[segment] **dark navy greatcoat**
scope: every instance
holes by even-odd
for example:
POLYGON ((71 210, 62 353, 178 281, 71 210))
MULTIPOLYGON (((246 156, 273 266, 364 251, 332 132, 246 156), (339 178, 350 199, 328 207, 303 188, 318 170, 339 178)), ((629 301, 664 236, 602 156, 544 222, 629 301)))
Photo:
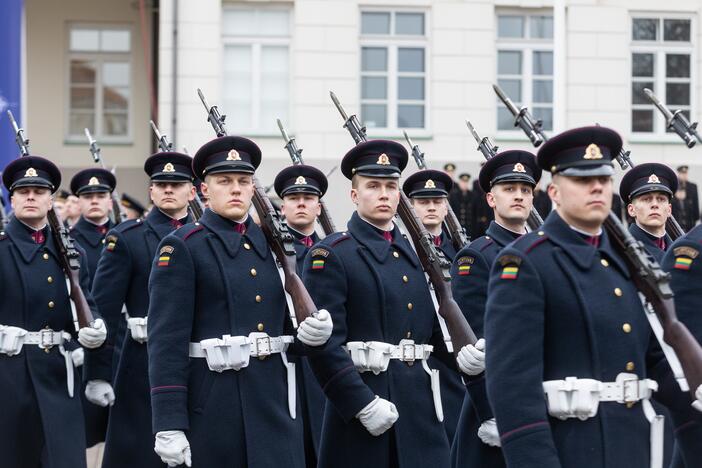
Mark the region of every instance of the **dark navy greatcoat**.
MULTIPOLYGON (((99 308, 108 322, 108 330, 115 330, 127 322, 122 310, 125 303, 129 317, 146 317, 149 308, 148 281, 153 259, 160 241, 182 223, 154 208, 144 220, 131 220, 119 224, 108 233, 103 254, 99 262, 93 285, 93 293, 99 308)), ((151 426, 151 404, 149 390, 147 344, 136 342, 127 330, 119 344, 114 342, 120 336, 110 333, 110 342, 120 350, 111 362, 115 369, 105 369, 107 376, 114 374, 113 386, 116 400, 110 411, 102 468, 118 468, 129 466, 143 468, 165 466, 153 450, 154 442, 151 426)))
MULTIPOLYGON (((68 396, 66 363, 58 347, 54 347, 46 352, 35 345, 25 344, 20 353, 14 356, 0 355, 0 412, 2 419, 0 426, 0 465, 4 468, 25 468, 43 466, 54 468, 77 468, 86 467, 84 423, 79 395, 82 387, 78 375, 74 373, 74 397, 68 396)), ((13 216, 0 238, 0 325, 19 327, 32 332, 48 328, 57 331, 65 331, 77 339, 64 274, 58 261, 58 253, 48 227, 43 230, 45 242, 36 244, 31 237, 29 228, 13 216)), ((94 316, 98 316, 89 292, 85 256, 79 246, 81 269, 80 281, 94 316)), ((95 379, 91 359, 94 352, 86 350, 84 379, 89 380, 95 379)))
POLYGON ((343 346, 349 341, 380 341, 396 345, 403 339, 413 339, 418 344, 432 344, 436 355, 442 356, 448 363, 454 361, 447 353, 421 265, 409 242, 394 227, 392 244, 385 240, 381 232, 354 213, 348 224, 349 231, 328 236, 312 249, 305 260, 304 281, 318 308, 326 308, 333 317, 334 331, 322 353, 315 352, 309 356, 312 367, 328 399, 323 424, 319 468, 370 467, 447 467, 449 462, 449 444, 443 424, 437 420, 430 385, 430 378, 418 361, 411 366, 398 360, 391 360, 386 372, 375 375, 371 372, 358 373, 343 346), (394 402, 400 415, 393 427, 378 437, 371 436, 355 416, 377 396, 394 402))
MULTIPOLYGON (((162 240, 150 279, 149 336, 149 369, 153 417, 153 431, 183 430, 191 445, 193 467, 250 468, 267 468, 277 466, 304 468, 303 426, 298 403, 296 420, 289 414, 286 369, 278 353, 263 359, 251 358, 249 365, 239 371, 229 370, 218 373, 209 370, 205 358, 189 358, 188 343, 227 335, 240 336, 261 331, 273 337, 295 334, 287 310, 284 292, 273 257, 262 230, 248 217, 244 236, 236 231, 234 223, 207 209, 198 223, 187 225, 162 240)), ((293 347, 304 348, 298 341, 293 347)))
POLYGON ((501 251, 493 266, 489 283, 485 322, 487 350, 487 390, 501 436, 503 453, 509 468, 570 468, 574 467, 641 468, 650 466, 650 427, 639 402, 630 407, 614 402, 600 403, 597 415, 585 421, 577 419, 560 420, 548 416, 543 381, 564 379, 570 376, 612 382, 623 372, 636 374, 640 379, 651 378, 659 382, 660 390, 654 396, 669 405, 689 409, 690 398, 674 387, 671 371, 654 338, 638 295, 624 262, 614 250, 605 231, 600 237, 598 249, 588 243, 584 236, 571 229, 554 210, 548 217, 541 230, 524 235, 501 251))
MULTIPOLYGON (((686 325, 697 341, 702 343, 702 273, 702 225, 698 225, 684 236, 678 239, 669 247, 662 261, 662 268, 671 274, 671 286, 675 295, 675 305, 678 318, 686 325)), ((690 468, 698 466, 702 459, 702 413, 672 411, 676 427, 675 431, 678 453, 684 459, 685 467, 690 468)))
MULTIPOLYGON (((451 269, 451 284, 454 297, 464 313, 469 323, 478 337, 484 336, 484 318, 490 270, 500 250, 520 236, 492 221, 486 231, 486 235, 476 239, 458 253, 451 269)), ((485 389, 485 373, 475 376, 463 376, 468 392, 464 398, 456 437, 452 446, 452 467, 505 467, 505 462, 500 448, 488 446, 477 435, 478 429, 483 422, 493 417, 485 389)))
POLYGON ((629 231, 635 239, 641 241, 647 251, 656 261, 660 263, 668 247, 672 244, 672 240, 668 234, 665 234, 664 239, 665 249, 661 249, 656 243, 657 238, 644 230, 634 222, 629 227, 629 231))

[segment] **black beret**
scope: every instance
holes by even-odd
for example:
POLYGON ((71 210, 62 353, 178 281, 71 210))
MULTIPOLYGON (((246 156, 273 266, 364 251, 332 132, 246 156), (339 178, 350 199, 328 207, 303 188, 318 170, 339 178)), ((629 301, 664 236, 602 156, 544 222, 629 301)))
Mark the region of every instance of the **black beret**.
POLYGON ((453 182, 448 174, 442 171, 428 169, 417 171, 407 178, 402 187, 404 193, 411 198, 428 198, 447 197, 449 192, 453 186, 453 182))
POLYGON ((193 181, 192 164, 192 158, 186 154, 175 152, 160 152, 151 156, 145 161, 144 170, 151 180, 157 182, 166 182, 171 181, 178 182, 193 181))
POLYGON ((618 155, 622 147, 622 139, 616 131, 605 127, 597 126, 589 126, 566 131, 545 142, 540 148, 537 158, 538 163, 541 168, 554 174, 560 174, 568 176, 591 176, 612 175, 613 171, 612 159, 618 155))
POLYGON ((49 188, 52 193, 57 190, 61 182, 61 174, 57 166, 47 159, 39 156, 24 156, 9 163, 4 170, 2 175, 3 183, 11 194, 16 188, 29 186, 49 188))
POLYGON ((193 159, 192 166, 195 176, 204 180, 206 175, 227 172, 235 172, 253 174, 261 161, 261 149, 251 140, 243 137, 233 136, 223 136, 215 139, 205 144, 198 150, 193 159))
POLYGON ((674 171, 667 166, 659 163, 647 163, 638 165, 626 172, 620 184, 620 196, 626 202, 630 202, 635 198, 646 193, 655 192, 662 192, 668 194, 671 198, 676 191, 678 186, 677 176, 674 171))
POLYGON ((77 196, 84 193, 112 192, 116 185, 116 178, 110 171, 100 168, 90 168, 80 171, 74 175, 70 183, 71 192, 77 196))
POLYGON ((274 186, 276 192, 280 198, 293 193, 304 193, 322 196, 325 194, 328 187, 328 182, 326 176, 318 168, 302 164, 286 167, 275 177, 274 186))
POLYGON ((489 192, 495 184, 510 182, 523 182, 534 186, 539 182, 542 171, 538 166, 534 154, 527 151, 519 150, 508 150, 500 153, 489 159, 481 169, 479 175, 479 182, 483 191, 489 192))
POLYGON ((388 140, 371 140, 359 144, 350 150, 344 157, 341 164, 341 171, 348 179, 352 179, 353 176, 357 174, 363 176, 385 178, 399 178, 408 161, 408 153, 404 146, 396 142, 388 140))

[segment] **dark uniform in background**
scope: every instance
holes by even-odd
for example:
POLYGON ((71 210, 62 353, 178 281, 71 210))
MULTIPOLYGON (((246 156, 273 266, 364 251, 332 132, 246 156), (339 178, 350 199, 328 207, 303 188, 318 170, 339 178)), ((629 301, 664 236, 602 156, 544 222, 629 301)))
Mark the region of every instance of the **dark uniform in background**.
MULTIPOLYGON (((693 228, 696 224, 700 217, 700 212, 697 185, 687 180, 679 180, 678 189, 673 199, 673 214, 686 232, 693 228)), ((677 168, 678 173, 686 178, 689 168, 686 164, 677 168)))
POLYGON ((534 192, 534 198, 533 205, 543 220, 549 215, 552 210, 552 202, 546 190, 541 189, 540 186, 537 185, 534 192))
POLYGON ((122 193, 120 202, 123 207, 127 209, 127 214, 129 219, 135 219, 143 217, 146 209, 137 199, 125 193, 122 193))
MULTIPOLYGON (((190 221, 189 216, 179 220, 173 219, 155 207, 145 219, 129 220, 118 225, 108 233, 104 252, 99 262, 93 285, 93 293, 98 306, 108 322, 108 329, 116 330, 122 322, 132 321, 121 343, 115 343, 116 335, 110 334, 108 344, 117 349, 108 373, 114 375, 113 384, 116 400, 110 413, 102 468, 143 467, 164 467, 163 463, 153 450, 153 439, 151 427, 151 404, 149 392, 147 342, 134 340, 130 327, 147 327, 147 315, 149 308, 148 281, 153 259, 160 241, 172 231, 190 221), (126 315, 122 312, 126 305, 126 315)), ((187 182, 192 180, 191 158, 185 154, 164 152, 155 154, 146 160, 144 170, 153 182, 187 182)))
POLYGON ((469 236, 472 237, 471 230, 473 203, 473 191, 469 190, 463 191, 459 185, 462 181, 467 184, 470 182, 470 174, 462 173, 459 177, 459 182, 453 185, 448 197, 449 203, 460 223, 466 230, 469 236))
POLYGON ((494 212, 487 203, 485 193, 481 187, 479 181, 475 180, 473 186, 473 192, 472 217, 471 230, 470 234, 472 239, 475 239, 484 235, 490 223, 494 218, 494 212))
MULTIPOLYGON (((490 270, 500 251, 524 233, 512 232, 493 220, 484 235, 476 239, 458 253, 451 269, 451 284, 454 297, 472 328, 478 337, 484 336, 484 319, 490 270)), ((477 436, 480 425, 494 417, 487 396, 485 384, 485 372, 475 376, 463 376, 468 392, 463 402, 457 435, 452 446, 452 466, 456 468, 465 467, 505 467, 505 462, 500 448, 488 445, 477 436)), ((483 191, 489 191, 494 184, 513 182, 521 182, 536 186, 540 180, 541 172, 537 165, 533 154, 525 151, 505 151, 492 158, 482 167, 479 179, 483 191)))

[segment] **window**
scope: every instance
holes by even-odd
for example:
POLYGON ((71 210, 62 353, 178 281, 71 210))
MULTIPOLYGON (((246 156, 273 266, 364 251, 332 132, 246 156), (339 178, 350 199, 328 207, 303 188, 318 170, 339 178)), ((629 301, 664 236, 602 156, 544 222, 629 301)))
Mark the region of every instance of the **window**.
POLYGON ((631 67, 632 84, 631 93, 632 98, 631 123, 632 132, 663 135, 666 131, 666 123, 664 117, 655 108, 644 93, 644 88, 650 88, 659 99, 673 110, 681 110, 689 119, 691 108, 691 92, 692 88, 691 71, 691 61, 693 54, 691 23, 690 18, 679 18, 633 17, 632 22, 632 44, 631 67))
POLYGON ((132 86, 131 43, 132 38, 130 29, 126 27, 106 26, 74 25, 70 27, 69 37, 68 122, 66 131, 68 139, 84 139, 84 129, 89 128, 95 137, 105 141, 128 141, 130 137, 130 117, 132 86))
POLYGON ((425 16, 424 12, 408 11, 362 11, 361 17, 361 117, 366 127, 388 129, 418 128, 423 129, 427 127, 426 108, 427 71, 425 16))
MULTIPOLYGON (((518 107, 527 106, 535 118, 543 121, 543 128, 548 131, 553 129, 553 19, 552 13, 535 12, 531 13, 511 13, 505 12, 497 15, 497 80, 499 85, 518 107)), ((514 130, 514 118, 498 98, 497 113, 497 130, 514 130)))
POLYGON ((268 134, 277 132, 276 119, 280 118, 283 122, 289 121, 290 67, 289 51, 290 43, 290 13, 288 9, 248 8, 226 8, 223 13, 224 56, 223 65, 223 111, 227 114, 228 124, 239 133, 268 134))

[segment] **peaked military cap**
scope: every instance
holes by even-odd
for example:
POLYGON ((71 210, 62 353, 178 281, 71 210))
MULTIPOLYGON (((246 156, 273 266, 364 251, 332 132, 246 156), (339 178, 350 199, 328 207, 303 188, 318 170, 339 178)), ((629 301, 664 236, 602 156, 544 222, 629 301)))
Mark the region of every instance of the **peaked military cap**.
POLYGON ((638 165, 626 172, 620 184, 620 195, 625 202, 630 202, 635 198, 641 195, 652 192, 661 192, 665 193, 671 198, 676 191, 678 186, 677 176, 673 170, 664 164, 656 163, 647 163, 638 165))
POLYGON ((605 127, 597 126, 588 126, 565 131, 545 142, 541 147, 538 153, 537 160, 540 167, 554 174, 561 174, 567 176, 608 176, 613 174, 613 165, 612 160, 620 151, 622 147, 622 139, 616 131, 605 127))
POLYGON ((5 186, 11 194, 16 188, 29 186, 49 188, 52 193, 57 190, 61 182, 61 174, 57 166, 47 159, 39 156, 25 156, 14 160, 7 165, 2 175, 3 182, 5 186))
POLYGON ((321 196, 325 194, 328 187, 328 182, 326 176, 318 168, 302 164, 286 167, 275 177, 274 186, 276 192, 280 198, 293 193, 306 193, 321 196))
POLYGON ((116 185, 116 178, 110 171, 100 168, 90 168, 80 171, 74 175, 70 183, 71 192, 77 196, 85 193, 112 192, 116 185))
POLYGON ((70 194, 67 190, 63 189, 60 189, 56 192, 55 197, 58 200, 63 200, 63 201, 67 200, 67 199, 70 194))
POLYGON ((160 152, 151 156, 145 161, 144 170, 153 182, 166 182, 171 181, 178 182, 193 181, 192 164, 192 158, 186 154, 175 152, 160 152))
POLYGON ((677 171, 681 173, 688 173, 689 170, 689 166, 687 165, 681 165, 677 167, 677 171))
POLYGON ((360 175, 369 177, 388 178, 399 178, 408 161, 408 153, 404 146, 396 142, 388 140, 371 140, 357 145, 348 152, 344 157, 341 164, 341 171, 349 180, 355 175, 360 175))
POLYGON ((454 163, 446 163, 444 166, 444 171, 455 171, 456 169, 456 167, 454 163))
POLYGON ((404 193, 411 198, 428 198, 447 197, 449 192, 453 186, 453 182, 448 174, 442 171, 428 169, 417 171, 407 178, 402 187, 404 193))
POLYGON ((235 172, 253 174, 261 161, 261 150, 253 141, 247 138, 235 136, 223 136, 210 141, 202 146, 194 156, 192 165, 195 176, 204 180, 205 176, 211 174, 229 172, 235 172))
POLYGON ((123 206, 127 208, 132 209, 139 212, 142 216, 145 211, 145 207, 136 199, 126 193, 122 193, 120 202, 123 206))
POLYGON ((527 151, 519 150, 510 150, 499 153, 487 161, 480 171, 479 176, 479 182, 483 191, 488 192, 496 184, 510 182, 521 182, 536 186, 541 177, 542 170, 538 167, 536 160, 535 155, 527 151))
POLYGON ((471 177, 471 175, 467 173, 463 173, 459 175, 459 179, 465 181, 469 181, 471 177))

